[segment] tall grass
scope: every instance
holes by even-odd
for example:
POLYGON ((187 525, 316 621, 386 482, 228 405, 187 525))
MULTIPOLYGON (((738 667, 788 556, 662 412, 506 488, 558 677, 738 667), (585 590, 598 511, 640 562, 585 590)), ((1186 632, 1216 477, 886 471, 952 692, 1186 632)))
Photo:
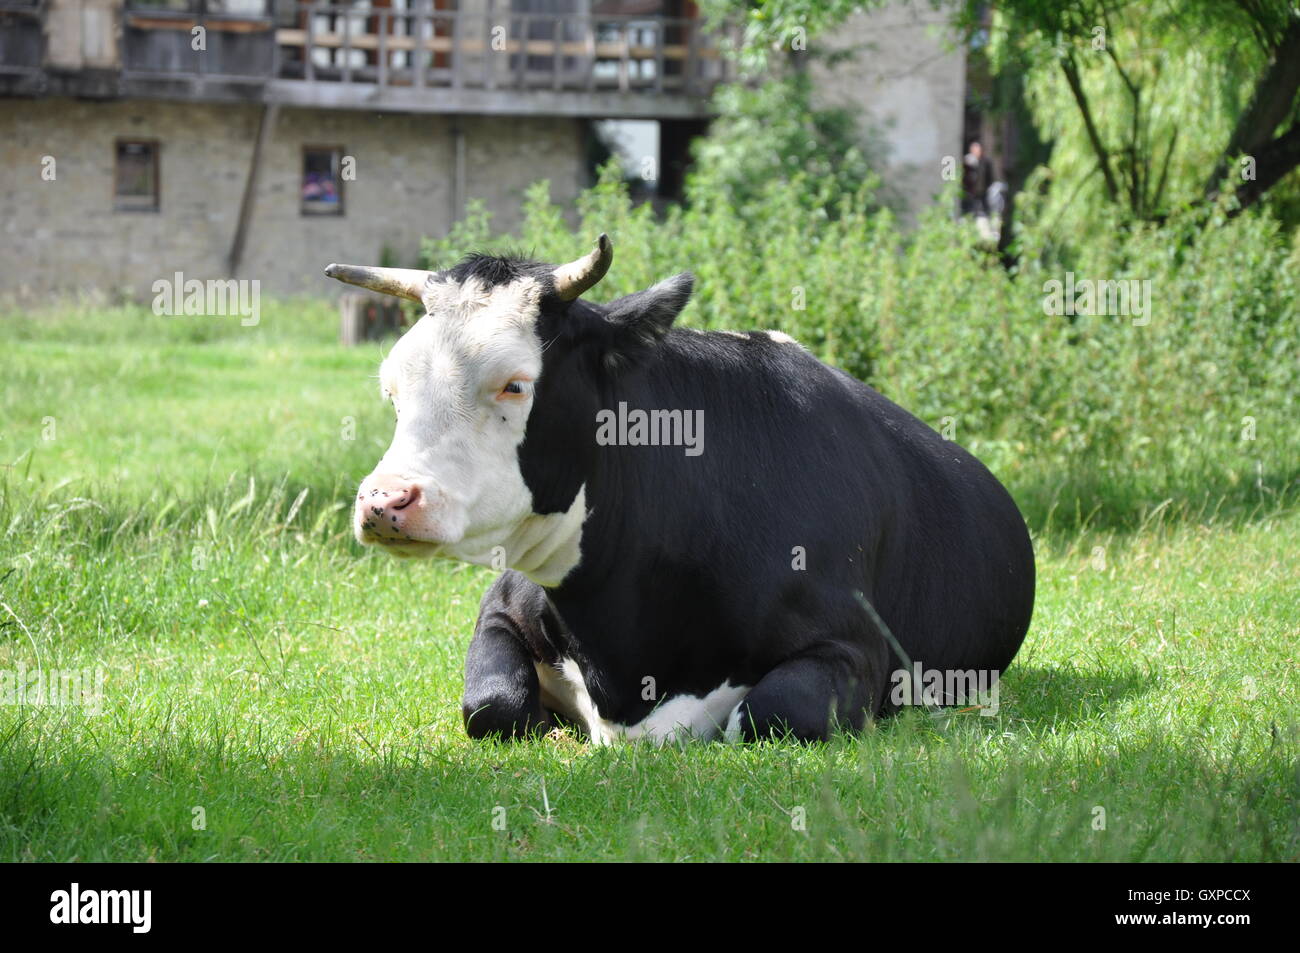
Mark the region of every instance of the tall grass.
POLYGON ((552 261, 571 259, 602 229, 616 239, 616 266, 595 294, 611 298, 688 267, 701 277, 685 321, 697 327, 779 327, 884 391, 983 456, 1007 483, 1035 529, 1040 571, 1034 627, 1002 686, 999 713, 911 711, 824 746, 591 747, 569 732, 519 746, 471 744, 459 724, 463 657, 490 571, 361 552, 347 526, 354 486, 385 450, 393 424, 372 380, 383 346, 339 347, 333 310, 320 302, 266 302, 257 328, 232 319, 154 317, 146 308, 72 305, 0 316, 0 679, 22 668, 104 672, 103 710, 22 702, 0 704, 0 859, 13 860, 665 859, 1296 860, 1300 855, 1295 624, 1300 615, 1300 513, 1289 505, 1297 472, 1295 264, 1269 220, 1251 215, 1196 237, 1166 228, 1103 235, 1080 253, 1032 224, 1022 237, 1021 268, 1007 274, 966 226, 936 214, 905 236, 887 215, 845 203, 820 216, 771 189, 766 217, 705 202, 655 220, 608 179, 581 199, 577 228, 535 188, 521 234, 499 237, 480 213, 425 250, 440 265, 475 247, 519 244, 552 261), (1156 308, 1151 323, 1043 315, 1041 282, 1066 270, 1152 279, 1156 308), (1254 440, 1243 439, 1243 416, 1255 417, 1254 440))

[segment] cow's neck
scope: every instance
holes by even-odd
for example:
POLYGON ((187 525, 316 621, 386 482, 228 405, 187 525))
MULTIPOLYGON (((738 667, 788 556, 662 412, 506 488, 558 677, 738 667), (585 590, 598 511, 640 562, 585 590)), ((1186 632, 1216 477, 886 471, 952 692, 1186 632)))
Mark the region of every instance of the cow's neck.
POLYGON ((510 567, 523 573, 535 582, 546 587, 555 587, 580 563, 582 528, 587 514, 585 486, 581 486, 567 511, 542 515, 535 514, 523 519, 504 546, 511 559, 510 567))
POLYGON ((599 584, 616 565, 620 542, 618 513, 624 502, 623 496, 640 481, 627 473, 618 453, 598 453, 595 441, 598 411, 626 401, 635 406, 657 406, 653 393, 664 385, 649 368, 639 368, 607 377, 590 352, 562 338, 547 338, 546 362, 526 437, 520 449, 520 470, 533 496, 534 513, 519 525, 506 545, 510 565, 544 587, 587 588, 599 584), (588 542, 588 552, 581 551, 584 525, 594 519, 600 528, 588 542))

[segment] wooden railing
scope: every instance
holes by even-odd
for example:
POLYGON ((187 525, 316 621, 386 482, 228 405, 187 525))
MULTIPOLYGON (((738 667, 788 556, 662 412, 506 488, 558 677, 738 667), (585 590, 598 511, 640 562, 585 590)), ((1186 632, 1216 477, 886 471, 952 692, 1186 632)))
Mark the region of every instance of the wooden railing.
POLYGON ((276 58, 274 43, 275 21, 264 5, 257 5, 261 12, 225 12, 218 4, 195 0, 180 2, 164 0, 127 0, 122 29, 122 64, 125 75, 142 78, 212 77, 224 80, 263 82, 274 76, 276 58), (201 43, 194 31, 197 27, 202 29, 201 43))
POLYGON ((373 84, 380 87, 502 89, 707 95, 718 82, 728 78, 728 63, 697 19, 643 16, 518 12, 490 0, 482 10, 401 10, 325 2, 280 3, 274 16, 205 12, 202 2, 186 10, 139 6, 149 0, 136 0, 127 7, 124 34, 124 68, 133 78, 189 75, 248 81, 284 80, 311 83, 373 84), (193 51, 190 36, 197 25, 206 30, 206 50, 193 51))

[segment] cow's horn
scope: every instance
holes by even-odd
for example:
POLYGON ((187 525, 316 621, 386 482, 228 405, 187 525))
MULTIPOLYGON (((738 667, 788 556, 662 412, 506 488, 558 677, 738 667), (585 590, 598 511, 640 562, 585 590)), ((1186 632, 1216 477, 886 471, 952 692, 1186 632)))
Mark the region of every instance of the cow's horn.
POLYGON ((325 270, 326 276, 348 283, 386 294, 421 302, 421 295, 430 273, 422 270, 380 267, 372 267, 341 264, 330 264, 325 270))
POLYGON ((556 268, 553 273, 556 294, 564 301, 573 301, 601 280, 608 270, 612 261, 612 244, 606 233, 602 233, 596 242, 596 247, 588 254, 574 261, 556 268))

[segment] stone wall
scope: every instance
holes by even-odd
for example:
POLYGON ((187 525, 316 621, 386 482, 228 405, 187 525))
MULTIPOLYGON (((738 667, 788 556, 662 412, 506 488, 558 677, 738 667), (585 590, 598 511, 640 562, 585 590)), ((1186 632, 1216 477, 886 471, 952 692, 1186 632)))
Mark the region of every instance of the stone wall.
MULTIPOLYGON (((261 106, 169 102, 0 99, 0 284, 0 296, 28 298, 54 292, 120 292, 147 299, 152 282, 180 271, 188 278, 224 278, 261 112, 261 106), (160 144, 160 211, 114 211, 114 143, 118 139, 156 139, 160 144), (54 159, 54 180, 41 178, 45 156, 54 159)), ((377 263, 384 247, 396 252, 399 264, 412 265, 422 236, 444 235, 455 219, 455 144, 449 117, 282 108, 265 154, 238 277, 261 279, 263 293, 332 295, 343 289, 321 275, 328 262, 377 263), (356 178, 344 183, 344 216, 302 216, 300 209, 302 150, 305 145, 338 146, 355 159, 356 178)), ((483 198, 503 228, 517 223, 524 189, 537 179, 549 179, 555 200, 569 202, 585 182, 582 122, 570 119, 462 117, 458 120, 466 138, 465 196, 483 198)))
MULTIPOLYGON (((145 299, 154 280, 179 272, 201 279, 225 277, 262 108, 254 103, 0 98, 0 262, 0 297, 37 297, 54 291, 121 292, 145 299), (114 210, 114 142, 121 138, 159 141, 161 198, 159 212, 114 210), (45 156, 54 160, 54 179, 42 178, 45 156)), ((585 183, 584 119, 432 115, 286 107, 280 110, 263 162, 238 278, 259 278, 266 293, 338 294, 339 287, 322 279, 321 268, 331 261, 374 263, 389 248, 401 264, 412 265, 422 235, 444 235, 460 212, 458 197, 482 197, 505 229, 517 222, 523 190, 536 179, 550 179, 554 199, 567 203, 585 183), (346 182, 344 216, 303 216, 299 207, 303 146, 338 146, 355 159, 356 180, 346 182), (464 130, 463 183, 458 183, 455 128, 464 130)), ((942 189, 942 160, 961 158, 965 57, 946 24, 947 12, 924 4, 895 5, 857 16, 815 43, 828 43, 853 55, 833 68, 813 65, 818 100, 861 110, 865 151, 877 159, 887 187, 910 220, 942 189)), ((89 40, 121 0, 51 0, 51 14, 67 35, 50 37, 49 59, 67 68, 111 65, 112 50, 89 40)))
POLYGON ((852 52, 846 59, 829 68, 819 63, 814 68, 815 98, 819 103, 860 109, 865 151, 876 161, 887 189, 901 202, 904 221, 911 221, 942 189, 941 167, 945 157, 953 157, 960 171, 965 89, 965 51, 948 25, 951 10, 922 3, 893 4, 868 14, 856 14, 813 44, 824 42, 832 49, 852 52))

